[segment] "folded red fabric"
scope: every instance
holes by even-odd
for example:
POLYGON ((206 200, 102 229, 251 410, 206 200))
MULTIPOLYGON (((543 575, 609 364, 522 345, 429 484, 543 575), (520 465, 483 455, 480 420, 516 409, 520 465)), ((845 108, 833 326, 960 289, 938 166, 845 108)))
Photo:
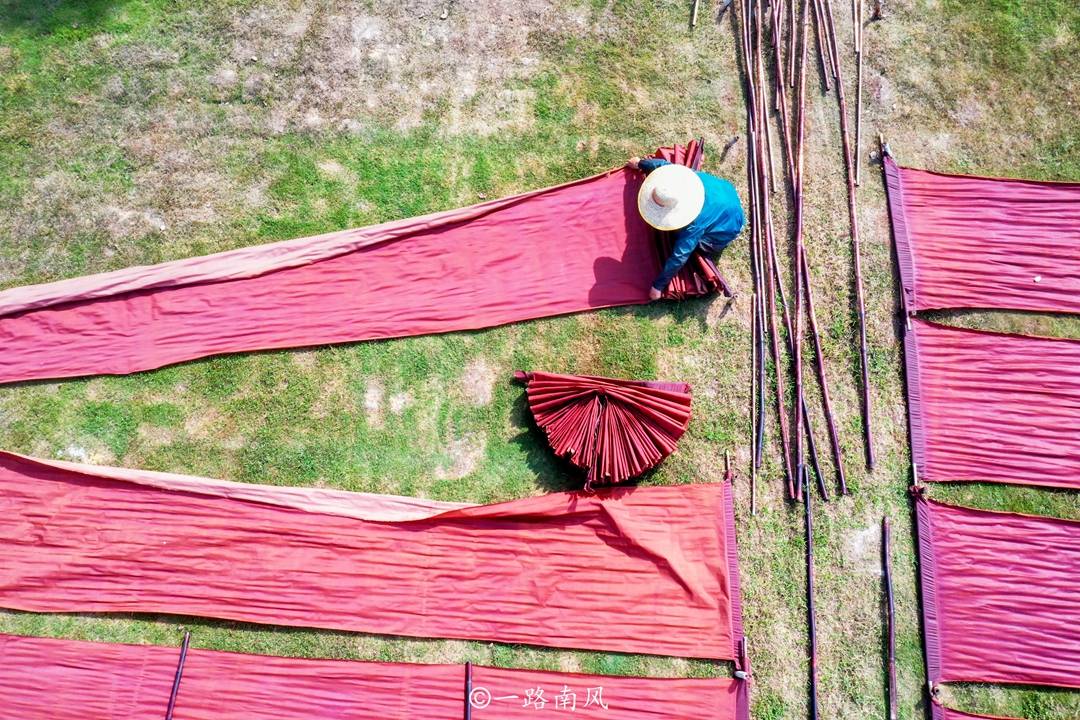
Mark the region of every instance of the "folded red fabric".
POLYGON ((945 174, 901 167, 889 156, 884 161, 890 213, 907 311, 950 308, 991 308, 1080 313, 1080 183, 1061 183, 945 174))
POLYGON ((920 495, 916 500, 920 566, 928 674, 930 682, 973 682, 1080 687, 1080 522, 959 507, 929 500, 920 495))
POLYGON ((529 405, 537 424, 546 434, 554 452, 587 472, 586 487, 622 483, 654 467, 675 450, 676 444, 689 425, 691 398, 689 384, 626 380, 599 377, 563 375, 541 372, 518 373, 517 377, 526 382, 529 405))
POLYGON ((742 637, 730 487, 722 484, 617 489, 597 494, 559 493, 486 506, 451 506, 332 491, 271 488, 166 474, 79 465, 0 453, 0 606, 25 611, 159 613, 408 636, 469 639, 597 650, 736 660, 742 637))
MULTIPOLYGON (((624 168, 578 181, 465 208, 372 226, 0 292, 0 383, 87 375, 124 374, 213 355, 469 330, 604 307, 647 303, 649 288, 664 262, 656 234, 639 216, 635 202, 642 175, 624 168)), ((709 262, 698 260, 684 268, 668 297, 705 296, 724 284, 709 262)), ((685 154, 678 146, 659 152, 685 154)))
POLYGON ((921 481, 981 481, 1076 488, 1080 485, 1080 340, 1034 337, 955 328, 911 317, 905 339, 905 352, 913 458, 921 481))
MULTIPOLYGON (((192 649, 186 654, 173 720, 293 720, 300 718, 355 720, 459 720, 465 716, 465 667, 460 665, 430 665, 287 658, 192 649)), ((158 646, 110 644, 0 635, 0 717, 24 720, 123 720, 164 717, 178 662, 178 649, 158 646)), ((708 717, 723 720, 746 720, 746 683, 731 679, 677 679, 604 676, 472 666, 471 716, 495 719, 563 717, 614 718, 621 720, 679 720, 708 717)))

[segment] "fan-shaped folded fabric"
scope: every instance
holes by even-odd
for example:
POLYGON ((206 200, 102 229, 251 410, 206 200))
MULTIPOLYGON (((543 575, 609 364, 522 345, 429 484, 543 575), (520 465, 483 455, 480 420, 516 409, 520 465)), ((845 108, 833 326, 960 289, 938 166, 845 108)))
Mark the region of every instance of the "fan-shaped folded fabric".
POLYGON ((674 451, 690 420, 691 394, 689 384, 614 379, 601 377, 562 375, 542 372, 519 372, 516 377, 526 382, 528 402, 537 424, 546 434, 554 452, 587 472, 586 489, 598 484, 620 484, 654 467, 674 451))

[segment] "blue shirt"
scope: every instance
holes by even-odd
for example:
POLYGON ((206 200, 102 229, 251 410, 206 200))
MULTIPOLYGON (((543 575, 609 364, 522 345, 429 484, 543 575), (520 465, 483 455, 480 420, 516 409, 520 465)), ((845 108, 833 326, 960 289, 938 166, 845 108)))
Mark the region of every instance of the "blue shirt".
MULTIPOLYGON (((652 284, 655 289, 663 291, 678 272, 686 263, 696 249, 701 248, 704 252, 717 253, 721 251, 737 237, 745 223, 745 217, 735 187, 728 181, 704 172, 696 171, 704 186, 704 205, 695 219, 686 226, 674 232, 674 247, 660 274, 652 284)), ((671 164, 666 159, 640 159, 639 168, 647 174, 664 165, 671 164)))

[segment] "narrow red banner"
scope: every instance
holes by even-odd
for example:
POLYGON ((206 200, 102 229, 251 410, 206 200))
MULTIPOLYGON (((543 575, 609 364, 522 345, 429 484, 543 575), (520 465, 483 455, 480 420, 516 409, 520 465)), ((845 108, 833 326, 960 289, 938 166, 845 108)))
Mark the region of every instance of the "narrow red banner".
POLYGON ((408 636, 469 639, 622 652, 736 660, 742 637, 730 489, 727 484, 624 488, 594 494, 558 493, 488 506, 458 506, 331 491, 273 488, 148 472, 79 465, 0 454, 0 606, 26 611, 160 613, 408 636))
MULTIPOLYGON (((185 657, 173 720, 293 720, 297 718, 407 720, 459 720, 466 715, 466 667, 459 665, 429 665, 287 658, 190 649, 185 657)), ((0 635, 0 717, 22 720, 123 720, 164 717, 178 663, 179 649, 155 646, 110 644, 0 635)), ((674 679, 603 676, 472 666, 471 717, 496 719, 581 717, 596 720, 683 720, 688 718, 747 719, 745 683, 731 679, 674 679)))

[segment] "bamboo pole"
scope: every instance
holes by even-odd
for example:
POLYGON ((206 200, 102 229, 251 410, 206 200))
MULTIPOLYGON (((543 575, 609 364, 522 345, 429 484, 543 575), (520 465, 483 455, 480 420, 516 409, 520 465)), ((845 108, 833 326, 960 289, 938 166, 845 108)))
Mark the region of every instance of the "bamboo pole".
POLYGON ((809 645, 809 677, 810 691, 809 714, 810 720, 817 720, 819 714, 818 695, 817 646, 815 599, 815 583, 812 500, 808 476, 804 476, 805 491, 803 499, 804 506, 805 528, 806 558, 808 631, 809 645))
MULTIPOLYGON (((846 170, 849 230, 853 256, 855 295, 858 323, 861 375, 862 414, 867 467, 872 471, 875 464, 871 412, 865 313, 865 303, 861 265, 861 256, 852 155, 849 139, 848 114, 844 90, 843 71, 840 67, 837 82, 837 95, 839 107, 843 158, 846 170)), ((830 0, 824 0, 828 22, 835 27, 830 0)))
POLYGON ((464 714, 464 720, 472 720, 472 704, 473 670, 471 662, 465 662, 465 691, 464 714))
POLYGON ((776 104, 780 117, 780 135, 783 142, 788 172, 793 188, 795 180, 795 163, 790 134, 791 130, 788 115, 786 92, 786 85, 783 79, 784 67, 781 49, 783 38, 781 23, 781 13, 774 11, 772 24, 774 59, 776 70, 776 104))
MULTIPOLYGON (((856 56, 856 100, 855 123, 855 149, 854 153, 855 173, 854 183, 857 188, 861 182, 862 152, 862 97, 863 59, 864 51, 862 41, 862 25, 860 21, 859 34, 859 50, 856 56)), ((860 4, 862 7, 862 0, 857 0, 860 4)))
MULTIPOLYGON (((782 279, 779 272, 779 264, 774 245, 771 249, 772 253, 771 257, 772 271, 776 278, 776 287, 779 292, 782 311, 782 318, 787 334, 786 348, 793 356, 793 346, 792 342, 794 335, 782 279)), ((802 402, 803 406, 802 416, 812 468, 819 479, 823 477, 819 462, 816 444, 811 420, 804 397, 802 402)), ((795 499, 799 494, 793 487, 789 497, 795 499)))
POLYGON ((832 68, 831 65, 831 54, 827 47, 827 43, 824 31, 824 25, 820 8, 820 0, 811 0, 811 4, 813 9, 815 20, 814 24, 817 41, 819 62, 821 67, 821 74, 825 94, 831 89, 830 77, 832 68))
MULTIPOLYGON (((793 343, 793 367, 795 390, 795 428, 801 427, 804 404, 802 380, 802 356, 801 351, 803 332, 802 291, 802 274, 796 269, 803 242, 804 201, 803 194, 804 182, 806 63, 808 40, 809 0, 801 0, 801 47, 798 71, 799 88, 796 139, 796 168, 797 176, 794 205, 795 223, 795 259, 793 263, 794 286, 793 309, 795 332, 793 343)), ((802 434, 797 432, 795 436, 795 459, 794 466, 796 477, 802 478, 805 462, 802 434)), ((797 484, 797 493, 802 492, 803 482, 797 484)))
POLYGON ((806 254, 804 247, 800 262, 801 271, 804 275, 804 282, 806 293, 807 312, 811 339, 814 349, 816 370, 822 397, 823 409, 832 450, 832 454, 837 473, 839 490, 841 495, 847 495, 848 493, 839 440, 830 398, 829 386, 824 365, 824 358, 815 311, 812 286, 806 254))
POLYGON ((882 545, 883 579, 885 587, 887 616, 886 620, 887 638, 889 720, 898 720, 898 707, 895 648, 895 604, 892 579, 891 542, 891 530, 888 518, 884 517, 882 523, 882 545))
POLYGON ((190 642, 190 631, 185 631, 181 647, 173 683, 167 705, 165 716, 165 720, 172 720, 174 713, 179 690, 190 642))

